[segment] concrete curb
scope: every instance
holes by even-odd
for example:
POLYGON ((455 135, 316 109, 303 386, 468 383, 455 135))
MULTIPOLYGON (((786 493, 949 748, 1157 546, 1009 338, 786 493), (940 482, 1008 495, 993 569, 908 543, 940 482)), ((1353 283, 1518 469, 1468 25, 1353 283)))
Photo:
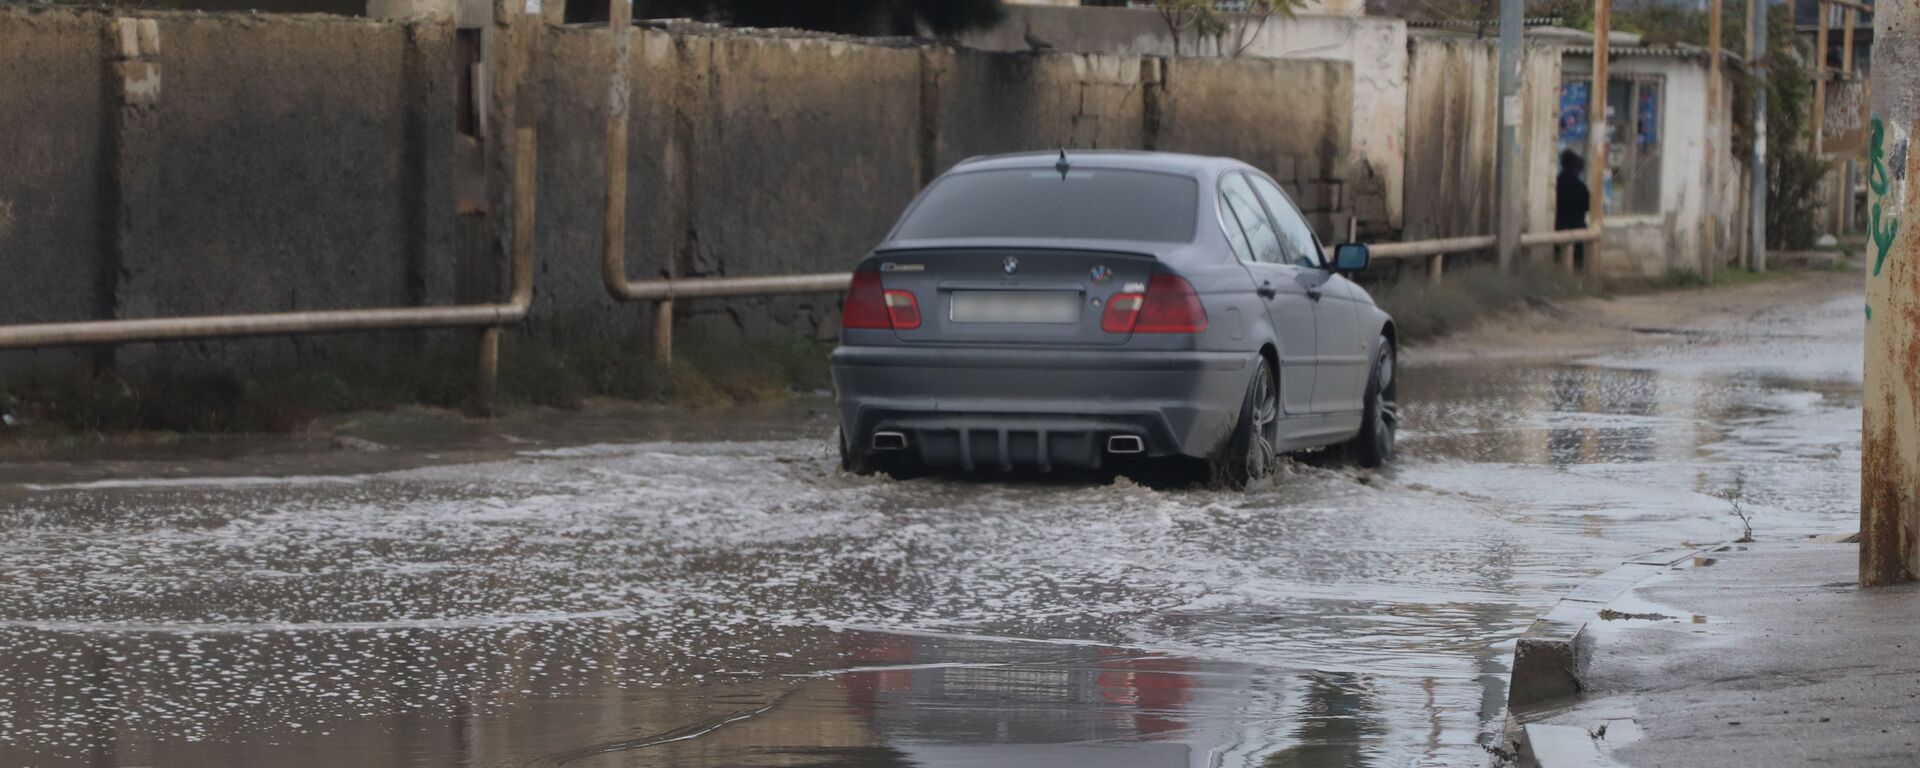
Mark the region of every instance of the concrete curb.
POLYGON ((1599 611, 1641 582, 1691 558, 1723 549, 1725 544, 1698 548, 1690 547, 1664 549, 1639 555, 1573 589, 1545 614, 1536 619, 1516 643, 1509 688, 1508 707, 1510 713, 1519 708, 1579 693, 1583 689, 1582 678, 1592 649, 1587 624, 1599 620, 1599 611))

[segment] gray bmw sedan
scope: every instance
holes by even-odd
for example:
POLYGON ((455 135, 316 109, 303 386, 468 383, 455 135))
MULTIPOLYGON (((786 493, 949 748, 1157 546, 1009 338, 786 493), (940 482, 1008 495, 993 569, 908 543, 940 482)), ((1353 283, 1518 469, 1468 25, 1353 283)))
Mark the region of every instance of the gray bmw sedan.
POLYGON ((923 190, 879 247, 859 262, 844 302, 842 340, 830 358, 839 410, 842 466, 854 472, 1096 467, 1148 459, 1191 466, 1219 487, 1241 488, 1272 473, 1279 453, 1332 446, 1362 466, 1379 466, 1392 454, 1395 423, 1395 326, 1364 290, 1343 276, 1368 265, 1366 245, 1340 244, 1330 264, 1316 235, 1279 185, 1257 169, 1236 160, 1165 153, 1070 150, 978 158, 961 162, 923 190))

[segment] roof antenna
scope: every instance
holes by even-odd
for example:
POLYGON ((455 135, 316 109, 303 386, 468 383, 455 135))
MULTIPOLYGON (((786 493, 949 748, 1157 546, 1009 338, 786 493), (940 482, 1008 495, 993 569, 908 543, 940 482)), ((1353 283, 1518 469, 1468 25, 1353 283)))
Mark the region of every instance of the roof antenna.
POLYGON ((1071 165, 1067 155, 1065 147, 1061 148, 1059 158, 1053 168, 1060 174, 1062 179, 1066 179, 1071 169, 1071 165))

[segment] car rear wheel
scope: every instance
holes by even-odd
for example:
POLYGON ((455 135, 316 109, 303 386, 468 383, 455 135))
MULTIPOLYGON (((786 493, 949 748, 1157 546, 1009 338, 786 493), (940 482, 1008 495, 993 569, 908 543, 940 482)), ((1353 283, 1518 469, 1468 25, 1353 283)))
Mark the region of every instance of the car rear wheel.
POLYGON ((1238 424, 1226 444, 1208 459, 1210 482, 1217 487, 1236 490, 1243 490, 1272 475, 1276 465, 1279 418, 1279 392, 1271 367, 1263 357, 1256 357, 1255 371, 1244 399, 1238 424))
POLYGON ((1390 341, 1383 336, 1378 340, 1378 349, 1365 393, 1362 429, 1346 446, 1346 453, 1354 463, 1366 468, 1378 468, 1392 459, 1398 415, 1396 397, 1395 364, 1395 351, 1390 341))

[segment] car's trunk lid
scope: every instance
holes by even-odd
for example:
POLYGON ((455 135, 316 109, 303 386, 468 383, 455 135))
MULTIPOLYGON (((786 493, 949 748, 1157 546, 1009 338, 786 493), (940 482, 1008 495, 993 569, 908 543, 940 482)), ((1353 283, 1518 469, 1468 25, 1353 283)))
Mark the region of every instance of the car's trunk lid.
POLYGON ((920 311, 921 323, 917 329, 894 331, 900 341, 917 344, 959 344, 1114 345, 1126 341, 1128 335, 1103 332, 1100 319, 1111 297, 1117 293, 1143 291, 1157 261, 1152 256, 1106 251, 1031 248, 964 248, 884 251, 874 254, 867 267, 879 269, 885 289, 912 291, 920 311))

